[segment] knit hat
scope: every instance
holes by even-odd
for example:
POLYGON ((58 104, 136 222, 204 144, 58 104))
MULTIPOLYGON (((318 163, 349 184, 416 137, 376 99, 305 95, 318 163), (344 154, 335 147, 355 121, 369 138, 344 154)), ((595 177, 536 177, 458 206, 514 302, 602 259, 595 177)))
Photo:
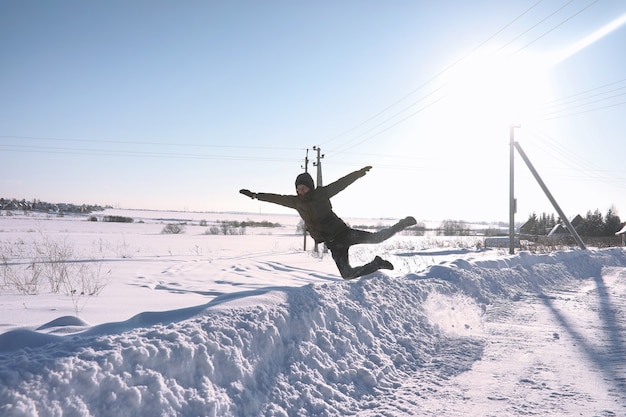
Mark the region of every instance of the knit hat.
POLYGON ((309 173, 305 172, 298 175, 296 179, 295 184, 296 188, 301 184, 305 185, 312 190, 315 188, 313 179, 309 173))

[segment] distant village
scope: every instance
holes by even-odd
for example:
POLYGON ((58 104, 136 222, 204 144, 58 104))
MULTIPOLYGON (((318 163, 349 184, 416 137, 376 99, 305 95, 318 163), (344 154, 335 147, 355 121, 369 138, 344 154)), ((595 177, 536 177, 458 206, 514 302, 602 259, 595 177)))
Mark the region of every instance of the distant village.
MULTIPOLYGON (((571 224, 581 236, 599 237, 604 236, 612 236, 621 231, 625 224, 621 220, 619 216, 611 209, 604 215, 598 210, 588 212, 585 217, 577 215, 570 219, 571 224)), ((520 234, 528 237, 537 236, 552 236, 556 237, 569 235, 569 231, 565 227, 560 219, 556 219, 553 213, 551 215, 544 213, 539 216, 533 213, 525 223, 520 226, 519 230, 520 234)))
MULTIPOLYGON (((584 237, 586 242, 591 242, 599 246, 611 246, 617 244, 624 245, 626 237, 626 223, 622 222, 620 218, 612 208, 604 215, 598 210, 587 212, 586 216, 577 215, 569 220, 571 225, 581 237, 584 237)), ((519 227, 519 234, 520 238, 532 241, 545 241, 545 239, 571 239, 571 235, 560 219, 555 218, 555 216, 544 213, 538 216, 534 212, 526 222, 519 227)))
POLYGON ((98 205, 93 205, 83 204, 79 205, 70 203, 50 203, 35 199, 33 201, 13 199, 0 198, 0 210, 5 210, 9 211, 20 210, 26 212, 41 212, 60 215, 66 213, 75 213, 88 214, 93 212, 102 211, 106 208, 111 208, 98 205))

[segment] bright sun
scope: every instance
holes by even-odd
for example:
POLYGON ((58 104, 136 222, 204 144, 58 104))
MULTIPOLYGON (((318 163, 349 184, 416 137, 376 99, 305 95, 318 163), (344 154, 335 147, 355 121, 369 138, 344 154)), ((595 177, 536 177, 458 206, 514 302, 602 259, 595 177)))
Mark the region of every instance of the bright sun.
POLYGON ((448 166, 455 163, 457 167, 486 166, 492 162, 506 159, 510 125, 532 126, 540 119, 542 108, 551 96, 546 65, 537 60, 521 57, 514 59, 495 53, 489 55, 475 53, 456 64, 438 78, 439 86, 435 91, 437 96, 432 105, 422 115, 417 123, 415 136, 418 140, 420 155, 432 156, 445 154, 448 166))
POLYGON ((548 81, 548 68, 540 60, 519 54, 514 57, 506 57, 501 53, 480 53, 476 52, 458 62, 438 78, 440 87, 437 91, 438 99, 420 121, 424 134, 431 139, 422 150, 426 152, 435 152, 449 150, 451 156, 464 157, 466 152, 471 151, 482 152, 486 158, 497 156, 488 154, 501 152, 501 145, 508 143, 509 126, 514 125, 534 125, 541 115, 542 107, 550 97, 550 89, 548 81), (458 144, 464 148, 455 148, 458 144))
POLYGON ((468 129, 487 130, 508 128, 511 124, 523 123, 535 120, 539 114, 539 110, 549 97, 549 89, 545 67, 527 58, 516 59, 475 55, 458 64, 447 77, 445 104, 442 109, 458 123, 468 129))

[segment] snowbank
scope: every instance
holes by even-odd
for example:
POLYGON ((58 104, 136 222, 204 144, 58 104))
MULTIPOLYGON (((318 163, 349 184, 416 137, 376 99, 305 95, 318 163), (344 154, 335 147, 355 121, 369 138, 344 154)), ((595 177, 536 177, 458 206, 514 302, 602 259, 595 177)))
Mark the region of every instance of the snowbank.
POLYGON ((144 312, 126 321, 84 328, 78 320, 65 317, 38 330, 16 329, 0 335, 0 411, 3 416, 153 416, 157 415, 206 416, 380 415, 378 411, 392 409, 395 415, 430 415, 418 404, 452 378, 468 370, 481 359, 487 338, 483 329, 484 314, 492 303, 520 301, 524 293, 540 294, 555 285, 576 285, 574 281, 600 278, 603 267, 626 267, 626 254, 620 249, 588 251, 576 250, 547 255, 522 254, 491 260, 460 260, 433 266, 423 272, 394 278, 381 273, 352 282, 333 281, 299 287, 277 287, 224 295, 197 307, 154 313, 144 312), (399 398, 394 392, 411 379, 416 390, 410 398, 399 398))

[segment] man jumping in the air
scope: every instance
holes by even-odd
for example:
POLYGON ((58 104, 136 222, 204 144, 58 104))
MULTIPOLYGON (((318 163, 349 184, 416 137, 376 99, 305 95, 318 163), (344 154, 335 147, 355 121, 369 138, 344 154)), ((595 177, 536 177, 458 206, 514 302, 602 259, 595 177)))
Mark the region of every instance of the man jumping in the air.
POLYGON ((379 256, 369 263, 358 267, 351 267, 348 258, 348 251, 351 245, 367 243, 379 243, 389 238, 399 231, 416 224, 416 219, 410 216, 403 219, 394 225, 374 233, 350 228, 333 212, 330 198, 334 196, 359 178, 364 176, 372 167, 368 166, 349 174, 328 185, 315 188, 312 177, 307 173, 303 173, 297 176, 295 183, 297 195, 283 195, 267 193, 255 193, 243 188, 240 193, 252 198, 281 205, 297 210, 304 222, 307 230, 316 243, 325 242, 331 253, 343 278, 348 280, 372 273, 380 269, 394 269, 393 265, 379 256))

